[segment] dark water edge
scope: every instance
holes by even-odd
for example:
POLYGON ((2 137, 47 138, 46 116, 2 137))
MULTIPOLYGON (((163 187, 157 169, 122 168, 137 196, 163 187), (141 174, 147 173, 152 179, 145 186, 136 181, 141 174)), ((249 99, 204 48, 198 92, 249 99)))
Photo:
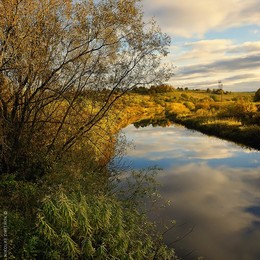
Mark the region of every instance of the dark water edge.
POLYGON ((136 150, 129 151, 127 160, 131 161, 132 167, 138 169, 156 165, 165 169, 158 175, 157 180, 162 186, 160 191, 164 199, 173 201, 172 207, 158 210, 150 217, 164 225, 169 223, 169 219, 174 219, 178 222, 175 227, 165 235, 165 242, 175 248, 179 256, 185 259, 197 259, 200 255, 207 259, 231 259, 260 259, 260 247, 258 246, 260 238, 260 154, 257 150, 243 148, 226 141, 204 135, 177 125, 170 125, 168 121, 163 121, 164 128, 160 127, 160 122, 154 120, 149 127, 149 122, 142 121, 127 127, 124 131, 128 140, 133 140, 136 150))
POLYGON ((178 119, 176 118, 172 121, 183 125, 189 129, 193 129, 201 132, 208 135, 215 136, 222 139, 231 141, 246 147, 255 149, 260 150, 260 127, 256 125, 255 126, 253 125, 244 129, 242 129, 236 126, 221 125, 213 124, 204 124, 203 121, 191 119, 178 119))

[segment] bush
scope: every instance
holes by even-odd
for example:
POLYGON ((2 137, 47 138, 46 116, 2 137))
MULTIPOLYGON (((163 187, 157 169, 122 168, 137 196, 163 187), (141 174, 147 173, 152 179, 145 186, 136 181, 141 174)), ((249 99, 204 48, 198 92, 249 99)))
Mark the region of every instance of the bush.
POLYGON ((202 109, 205 110, 209 110, 210 108, 210 103, 207 101, 203 101, 205 102, 198 102, 196 105, 196 110, 202 109))
POLYGON ((254 96, 254 100, 255 102, 259 102, 260 100, 260 87, 256 92, 254 96))
POLYGON ((183 93, 182 92, 181 96, 183 99, 188 100, 189 100, 189 96, 187 94, 183 93))
POLYGON ((195 110, 195 106, 193 102, 184 102, 183 104, 191 111, 195 110))
POLYGON ((205 109, 201 108, 197 110, 196 113, 197 116, 209 116, 209 111, 205 109))
POLYGON ((241 102, 231 103, 231 104, 227 106, 219 112, 219 116, 222 117, 232 117, 237 118, 241 120, 252 117, 255 113, 257 110, 257 108, 253 103, 249 102, 239 101, 241 102))
POLYGON ((185 114, 190 113, 190 111, 184 104, 180 103, 172 103, 169 105, 167 105, 166 110, 166 114, 177 114, 175 115, 181 114, 185 114))
MULTIPOLYGON (((96 174, 91 178, 85 178, 70 174, 67 169, 65 176, 61 174, 55 175, 51 174, 50 179, 42 186, 27 182, 14 180, 15 176, 1 177, 0 188, 1 209, 8 212, 8 259, 108 259, 175 259, 173 250, 168 248, 164 245, 161 236, 155 231, 156 226, 148 220, 144 213, 138 210, 142 208, 140 201, 144 197, 149 199, 156 191, 153 175, 156 173, 150 171, 133 174, 129 177, 131 182, 125 184, 120 191, 114 192, 112 183, 106 179, 105 184, 101 177, 96 174), (106 195, 111 193, 115 195, 106 195)), ((3 211, 0 216, 4 220, 3 211)), ((3 258, 2 252, 0 252, 0 258, 3 258)))
POLYGON ((219 97, 216 95, 210 95, 210 98, 216 102, 220 101, 219 100, 219 97))
POLYGON ((85 196, 81 194, 69 196, 60 191, 57 195, 51 198, 47 197, 43 202, 42 208, 38 215, 38 235, 42 241, 41 245, 43 256, 47 259, 156 259, 171 259, 174 255, 173 251, 167 248, 160 243, 160 239, 155 239, 156 235, 153 231, 153 226, 146 218, 143 214, 139 214, 133 207, 127 207, 120 202, 113 198, 104 196, 85 196))
MULTIPOLYGON (((0 176, 0 183, 0 217, 2 220, 6 217, 7 218, 8 246, 8 252, 7 258, 3 256, 3 250, 0 251, 0 259, 30 259, 34 259, 34 239, 33 234, 35 226, 35 210, 38 204, 39 194, 38 186, 36 184, 24 181, 16 181, 14 174, 0 176), (30 257, 28 257, 28 252, 30 252, 30 257)), ((4 242, 4 236, 3 232, 0 232, 0 240, 4 242)))

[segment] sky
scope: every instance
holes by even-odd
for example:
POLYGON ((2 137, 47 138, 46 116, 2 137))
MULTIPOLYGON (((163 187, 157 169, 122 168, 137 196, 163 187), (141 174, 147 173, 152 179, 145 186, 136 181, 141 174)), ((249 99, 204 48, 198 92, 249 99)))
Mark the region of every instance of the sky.
POLYGON ((172 86, 204 89, 211 88, 209 89, 218 88, 218 80, 222 81, 224 90, 231 91, 256 91, 260 86, 260 0, 143 0, 142 2, 144 13, 146 19, 154 17, 162 31, 168 34, 172 40, 168 55, 165 61, 175 65, 174 75, 169 82, 172 86))

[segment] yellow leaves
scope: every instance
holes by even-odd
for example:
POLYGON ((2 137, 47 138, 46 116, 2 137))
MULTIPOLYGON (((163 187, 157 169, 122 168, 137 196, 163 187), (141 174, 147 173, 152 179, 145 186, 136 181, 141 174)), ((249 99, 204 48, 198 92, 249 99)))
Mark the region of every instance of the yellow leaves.
POLYGON ((119 11, 123 14, 127 15, 127 16, 129 20, 129 16, 133 16, 132 17, 136 16, 138 11, 137 12, 136 1, 130 0, 126 0, 124 1, 120 0, 119 2, 118 0, 118 5, 119 11))
POLYGON ((240 126, 243 124, 240 121, 233 118, 228 118, 230 119, 211 119, 206 121, 201 124, 204 125, 217 125, 234 126, 240 126))
POLYGON ((170 112, 170 113, 181 114, 189 113, 190 111, 186 106, 181 103, 170 103, 172 104, 167 104, 166 110, 170 112))

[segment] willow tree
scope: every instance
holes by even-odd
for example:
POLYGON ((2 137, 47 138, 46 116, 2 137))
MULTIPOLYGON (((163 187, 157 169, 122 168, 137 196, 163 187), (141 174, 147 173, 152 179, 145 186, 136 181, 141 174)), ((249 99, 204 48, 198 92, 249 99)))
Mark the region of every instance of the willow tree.
POLYGON ((31 166, 41 168, 45 161, 58 160, 78 143, 88 137, 91 130, 95 127, 111 108, 115 101, 127 91, 132 88, 160 82, 169 76, 169 71, 160 64, 161 57, 166 54, 166 49, 169 44, 169 38, 161 32, 153 22, 144 23, 141 8, 137 0, 102 0, 98 1, 84 0, 75 1, 65 0, 0 0, 0 99, 1 173, 19 172, 21 177, 31 178, 29 170, 31 166))

